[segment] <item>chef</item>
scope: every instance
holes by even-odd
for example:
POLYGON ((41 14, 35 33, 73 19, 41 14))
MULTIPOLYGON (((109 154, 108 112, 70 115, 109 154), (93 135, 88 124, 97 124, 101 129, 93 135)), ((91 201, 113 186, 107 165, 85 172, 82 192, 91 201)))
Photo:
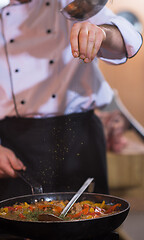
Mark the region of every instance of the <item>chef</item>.
POLYGON ((94 177, 95 181, 92 191, 102 193, 108 193, 106 158, 106 146, 102 123, 94 113, 95 108, 100 109, 111 102, 113 96, 113 92, 100 71, 98 65, 98 57, 110 64, 122 64, 135 55, 141 47, 142 41, 141 35, 135 31, 131 24, 121 17, 117 16, 105 7, 98 13, 86 21, 80 22, 69 21, 61 14, 60 9, 72 1, 62 0, 11 0, 9 4, 1 8, 0 29, 0 137, 1 141, 0 150, 0 199, 31 193, 31 190, 27 184, 18 177, 15 170, 23 170, 35 178, 43 187, 44 192, 59 191, 76 191, 87 177, 94 177))

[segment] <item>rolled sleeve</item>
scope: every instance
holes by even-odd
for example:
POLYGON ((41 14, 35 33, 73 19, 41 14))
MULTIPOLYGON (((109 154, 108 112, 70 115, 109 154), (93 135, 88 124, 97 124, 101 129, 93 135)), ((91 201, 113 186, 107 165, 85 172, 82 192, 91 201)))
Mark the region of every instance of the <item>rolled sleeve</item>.
POLYGON ((143 41, 142 36, 140 33, 135 30, 132 24, 123 18, 119 16, 116 17, 111 19, 111 23, 117 27, 121 33, 122 37, 123 37, 127 52, 127 57, 130 58, 134 56, 139 50, 141 46, 143 41))
POLYGON ((138 32, 135 29, 131 23, 124 18, 120 16, 115 15, 111 10, 105 7, 96 15, 90 19, 90 22, 95 23, 98 25, 106 24, 111 25, 115 25, 119 30, 123 38, 127 52, 125 57, 123 57, 119 54, 116 54, 103 48, 101 48, 98 54, 98 57, 104 61, 105 61, 112 64, 121 64, 127 61, 127 58, 131 58, 136 55, 140 48, 141 48, 143 41, 142 35, 138 32))

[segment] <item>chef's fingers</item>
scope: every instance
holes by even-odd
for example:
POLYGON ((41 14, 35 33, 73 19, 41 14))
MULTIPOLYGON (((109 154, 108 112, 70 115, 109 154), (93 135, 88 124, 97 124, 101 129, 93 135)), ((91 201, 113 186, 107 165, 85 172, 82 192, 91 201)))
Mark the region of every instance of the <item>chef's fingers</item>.
POLYGON ((85 46, 85 50, 86 52, 84 62, 89 63, 87 62, 91 62, 92 58, 92 54, 95 43, 96 38, 95 35, 95 26, 93 25, 92 24, 87 35, 87 45, 85 46))
POLYGON ((106 38, 106 34, 105 34, 104 30, 99 27, 95 26, 95 40, 93 48, 91 52, 92 53, 89 52, 90 55, 91 54, 91 61, 95 58, 97 54, 100 49, 101 46, 103 42, 106 38))
POLYGON ((6 155, 2 155, 4 156, 0 159, 0 165, 1 173, 0 177, 12 177, 12 178, 16 177, 16 174, 10 163, 10 162, 6 155))
POLYGON ((19 160, 11 150, 2 146, 0 146, 0 170, 4 172, 6 176, 16 177, 16 174, 14 170, 25 170, 26 168, 23 163, 19 160))
POLYGON ((12 168, 16 170, 25 170, 25 168, 26 168, 22 162, 21 160, 20 162, 20 159, 16 157, 16 156, 12 151, 8 149, 9 151, 8 150, 8 155, 7 156, 12 168))
POLYGON ((79 57, 85 61, 83 62, 91 62, 95 57, 101 46, 102 42, 106 39, 106 35, 104 31, 104 30, 97 26, 88 22, 84 22, 80 23, 75 23, 72 28, 71 33, 70 39, 71 45, 72 53, 75 58, 78 57, 79 57))
POLYGON ((87 50, 88 40, 88 24, 86 23, 84 23, 81 27, 79 34, 79 40, 78 38, 79 46, 79 56, 81 59, 85 59, 86 57, 87 50))
POLYGON ((79 23, 75 23, 72 28, 71 30, 70 41, 71 45, 71 49, 72 53, 75 58, 79 57, 79 33, 81 26, 81 24, 79 23))

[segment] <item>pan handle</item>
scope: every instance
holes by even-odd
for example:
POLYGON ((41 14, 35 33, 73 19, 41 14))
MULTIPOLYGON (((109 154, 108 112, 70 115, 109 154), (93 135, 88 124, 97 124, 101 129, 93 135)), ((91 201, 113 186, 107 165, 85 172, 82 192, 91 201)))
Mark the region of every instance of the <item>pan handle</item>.
POLYGON ((31 187, 32 194, 38 194, 43 193, 43 189, 41 185, 31 176, 25 171, 21 170, 20 171, 16 170, 15 169, 16 174, 23 180, 31 187))

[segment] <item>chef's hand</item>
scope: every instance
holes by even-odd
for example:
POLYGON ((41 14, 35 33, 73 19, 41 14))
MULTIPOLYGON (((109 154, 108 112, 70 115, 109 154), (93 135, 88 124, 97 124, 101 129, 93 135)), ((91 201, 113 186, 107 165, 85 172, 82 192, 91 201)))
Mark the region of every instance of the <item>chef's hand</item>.
POLYGON ((125 138, 124 134, 129 125, 128 121, 125 118, 121 113, 120 111, 106 112, 102 112, 98 110, 95 111, 96 115, 101 119, 104 129, 105 136, 107 145, 107 150, 115 152, 120 152, 126 147, 128 142, 126 136, 125 138))
POLYGON ((0 146, 0 178, 12 177, 13 178, 17 177, 16 173, 15 173, 14 169, 17 170, 25 170, 26 168, 23 164, 15 155, 11 150, 2 146, 0 146))
POLYGON ((104 57, 102 51, 99 51, 101 47, 109 51, 116 56, 115 54, 118 54, 119 58, 121 58, 126 57, 127 53, 124 41, 122 36, 119 30, 116 26, 107 24, 105 24, 98 26, 89 22, 78 22, 73 25, 71 32, 71 36, 70 38, 72 53, 75 58, 79 58, 83 59, 83 61, 87 63, 92 61, 97 55, 99 52, 99 57, 104 57))
POLYGON ((105 41, 106 37, 105 31, 101 28, 95 25, 88 22, 78 22, 73 25, 71 32, 71 36, 70 38, 72 53, 75 58, 79 57, 79 58, 84 60, 85 63, 91 62, 96 56, 103 42, 105 41))

